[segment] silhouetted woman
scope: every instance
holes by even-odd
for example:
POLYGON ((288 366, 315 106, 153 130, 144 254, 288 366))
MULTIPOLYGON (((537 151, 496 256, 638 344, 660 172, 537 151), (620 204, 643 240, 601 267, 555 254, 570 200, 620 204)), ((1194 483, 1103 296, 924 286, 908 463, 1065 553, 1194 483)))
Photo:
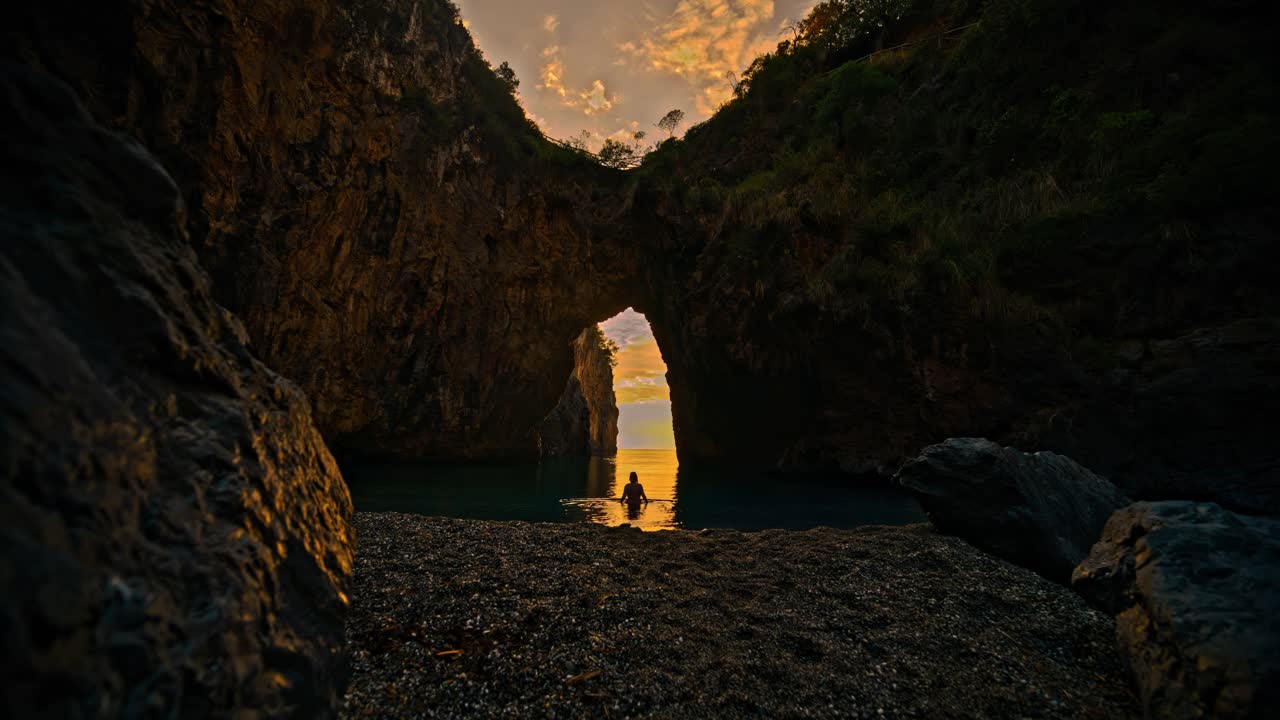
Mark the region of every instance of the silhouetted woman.
POLYGON ((636 509, 643 502, 647 504, 648 500, 643 487, 638 480, 638 476, 636 472, 631 472, 629 478, 629 482, 624 488, 620 503, 626 503, 632 509, 636 509))

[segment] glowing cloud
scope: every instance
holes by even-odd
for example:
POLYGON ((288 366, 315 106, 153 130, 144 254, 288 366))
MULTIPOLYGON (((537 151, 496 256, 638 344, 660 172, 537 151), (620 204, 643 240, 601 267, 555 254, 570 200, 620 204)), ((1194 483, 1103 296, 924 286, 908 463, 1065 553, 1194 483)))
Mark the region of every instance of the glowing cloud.
POLYGON ((618 46, 619 51, 655 71, 677 75, 686 79, 696 90, 695 102, 699 113, 710 114, 731 95, 727 77, 732 73, 740 73, 760 54, 773 50, 778 42, 773 0, 681 0, 664 23, 637 43, 627 42, 618 46))
POLYGON ((540 75, 541 83, 535 86, 539 90, 546 90, 558 94, 562 99, 568 95, 563 80, 565 70, 563 61, 560 56, 560 48, 556 46, 544 48, 542 55, 544 62, 540 69, 540 75))
POLYGON ((621 100, 616 93, 609 92, 602 81, 597 79, 586 89, 578 91, 569 89, 565 83, 566 68, 562 57, 560 45, 552 45, 544 49, 541 54, 543 60, 539 75, 541 82, 535 86, 538 90, 551 92, 559 97, 562 106, 579 109, 589 117, 608 112, 621 100))
POLYGON ((601 80, 595 80, 590 88, 579 93, 580 102, 584 107, 584 112, 589 116, 604 112, 612 109, 618 98, 609 94, 601 80))
POLYGON ((495 65, 507 60, 525 82, 518 99, 551 137, 577 139, 586 131, 588 148, 598 149, 606 137, 632 142, 620 132, 634 120, 660 140, 653 124, 668 111, 678 107, 687 113, 685 127, 701 121, 733 95, 726 73, 741 74, 758 53, 770 51, 787 35, 781 32, 783 19, 803 17, 817 0, 645 0, 641 2, 580 2, 576 0, 548 0, 542 3, 512 3, 508 0, 457 0, 479 45, 495 65))
POLYGON ((618 364, 614 369, 614 387, 619 403, 649 402, 659 400, 669 400, 670 394, 665 378, 666 368, 655 340, 651 336, 647 339, 634 341, 626 345, 619 343, 620 347, 617 358, 618 364))

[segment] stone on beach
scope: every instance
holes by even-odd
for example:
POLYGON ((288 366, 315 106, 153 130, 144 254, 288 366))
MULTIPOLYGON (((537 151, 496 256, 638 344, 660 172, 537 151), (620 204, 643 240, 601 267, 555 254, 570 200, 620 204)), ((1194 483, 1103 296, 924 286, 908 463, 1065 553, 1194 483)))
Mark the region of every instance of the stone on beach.
POLYGON ((1065 457, 1049 452, 1029 454, 982 439, 954 438, 924 449, 919 456, 904 464, 895 479, 914 494, 935 526, 944 532, 958 536, 985 551, 1063 583, 1068 582, 1073 568, 1085 558, 1111 513, 1130 502, 1112 483, 1065 457))
POLYGON ((1280 707, 1280 520, 1242 516, 1210 503, 1170 501, 1135 504, 1115 513, 1088 558, 1074 571, 1073 587, 1096 605, 1116 615, 1119 645, 1130 666, 1148 718, 1264 718, 1280 707))

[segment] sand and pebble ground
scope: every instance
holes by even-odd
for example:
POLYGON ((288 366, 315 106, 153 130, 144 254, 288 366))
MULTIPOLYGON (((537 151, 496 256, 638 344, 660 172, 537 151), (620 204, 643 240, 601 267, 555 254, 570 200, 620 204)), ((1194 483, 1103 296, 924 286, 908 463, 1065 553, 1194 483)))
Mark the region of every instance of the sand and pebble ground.
POLYGON ((1068 590, 925 527, 792 531, 681 531, 650 533, 585 524, 544 524, 444 519, 394 513, 360 513, 353 607, 347 624, 354 669, 343 712, 347 718, 884 718, 1126 718, 1136 712, 1117 654, 1113 624, 1068 590))

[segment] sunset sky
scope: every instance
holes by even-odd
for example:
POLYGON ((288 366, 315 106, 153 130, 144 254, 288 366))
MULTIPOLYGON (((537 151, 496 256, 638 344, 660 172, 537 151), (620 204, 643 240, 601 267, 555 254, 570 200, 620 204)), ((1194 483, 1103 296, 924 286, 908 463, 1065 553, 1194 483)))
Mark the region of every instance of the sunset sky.
POLYGON ((708 117, 731 94, 726 73, 741 73, 758 54, 773 50, 780 40, 792 37, 784 28, 805 15, 817 0, 650 0, 634 2, 610 2, 599 0, 528 0, 519 4, 504 0, 457 0, 466 25, 493 66, 507 60, 521 82, 518 95, 529 116, 552 137, 564 139, 589 130, 593 150, 610 136, 630 141, 633 132, 644 129, 651 141, 665 136, 654 125, 669 109, 683 109, 687 119, 678 132, 708 117))
POLYGON ((600 324, 605 335, 619 345, 618 364, 614 369, 614 385, 620 412, 618 446, 624 449, 674 449, 674 442, 671 419, 670 397, 665 375, 666 369, 648 323, 644 316, 629 308, 622 313, 600 324))

